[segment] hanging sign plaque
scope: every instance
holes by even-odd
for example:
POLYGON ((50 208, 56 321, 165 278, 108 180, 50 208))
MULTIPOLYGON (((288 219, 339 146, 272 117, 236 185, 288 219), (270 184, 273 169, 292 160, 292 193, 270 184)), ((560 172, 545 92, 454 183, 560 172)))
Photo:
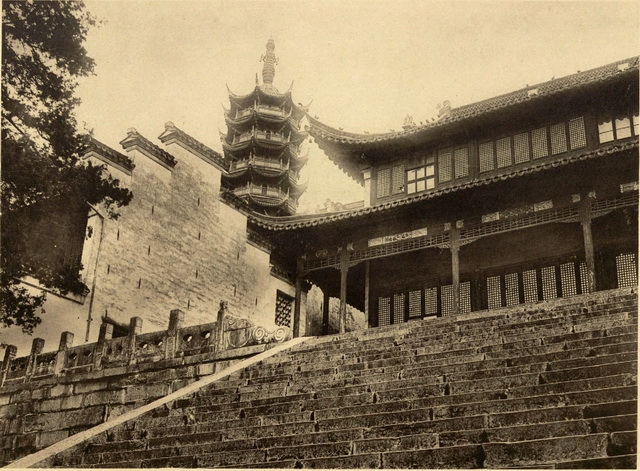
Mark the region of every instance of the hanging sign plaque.
POLYGON ((396 242, 403 240, 415 238, 428 235, 427 228, 423 228, 415 230, 396 234, 370 239, 368 241, 368 246, 371 247, 396 242))

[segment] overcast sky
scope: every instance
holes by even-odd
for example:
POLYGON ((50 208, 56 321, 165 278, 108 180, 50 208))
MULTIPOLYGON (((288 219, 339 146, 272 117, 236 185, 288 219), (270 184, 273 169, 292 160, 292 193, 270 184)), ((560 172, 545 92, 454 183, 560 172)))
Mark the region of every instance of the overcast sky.
MULTIPOLYGON (((357 1, 176 1, 86 1, 88 10, 105 22, 90 33, 85 47, 97 63, 95 76, 82 80, 77 94, 82 99, 77 118, 92 128, 97 139, 118 150, 128 127, 133 127, 154 142, 168 120, 202 142, 221 153, 218 129, 226 132, 222 105, 228 106, 227 84, 234 93, 245 94, 253 89, 267 38, 274 37, 278 62, 274 84, 282 92, 294 81, 293 100, 306 104, 313 100, 310 113, 329 125, 356 132, 400 130, 405 116, 412 115, 416 124, 437 115, 436 105, 447 99, 455 107, 638 54, 639 1, 509 2, 357 1)), ((311 157, 301 176, 310 186, 300 201, 300 212, 312 211, 327 198, 344 202, 362 199, 361 188, 330 163, 315 144, 305 143, 311 157)))

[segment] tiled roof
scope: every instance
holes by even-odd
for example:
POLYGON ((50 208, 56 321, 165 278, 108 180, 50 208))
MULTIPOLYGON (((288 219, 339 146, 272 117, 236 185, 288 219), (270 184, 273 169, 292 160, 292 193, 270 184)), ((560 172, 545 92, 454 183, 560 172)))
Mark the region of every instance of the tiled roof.
POLYGON ((398 132, 371 134, 363 134, 347 132, 333 128, 308 115, 307 117, 310 123, 309 133, 316 139, 332 141, 345 146, 389 141, 439 128, 451 123, 482 115, 489 112, 524 102, 535 100, 562 92, 571 89, 611 79, 623 74, 630 73, 638 71, 638 57, 632 57, 593 69, 524 88, 516 91, 471 104, 452 109, 450 113, 437 121, 398 132))
POLYGON ((151 142, 140 134, 134 128, 130 128, 127 133, 127 137, 119 142, 125 150, 135 146, 138 146, 150 154, 163 164, 168 168, 173 168, 177 163, 176 159, 170 154, 151 142))
POLYGON ((275 231, 296 229, 321 225, 341 220, 361 217, 370 214, 387 211, 396 208, 413 204, 425 200, 436 198, 440 196, 469 188, 483 186, 496 182, 506 180, 581 161, 596 158, 634 148, 638 148, 638 139, 622 143, 616 144, 582 153, 569 155, 561 159, 542 163, 526 168, 463 183, 438 190, 428 192, 366 208, 319 215, 302 215, 286 217, 269 217, 254 213, 248 215, 250 220, 258 226, 275 231))
POLYGON ((93 151, 103 160, 121 167, 130 172, 135 168, 135 164, 126 156, 104 144, 92 137, 89 137, 89 142, 83 153, 84 154, 93 151))
POLYGON ((163 143, 173 138, 185 144, 200 154, 206 160, 223 171, 227 169, 227 164, 221 154, 215 151, 194 138, 175 126, 172 122, 167 122, 165 125, 165 131, 159 136, 159 140, 163 143))

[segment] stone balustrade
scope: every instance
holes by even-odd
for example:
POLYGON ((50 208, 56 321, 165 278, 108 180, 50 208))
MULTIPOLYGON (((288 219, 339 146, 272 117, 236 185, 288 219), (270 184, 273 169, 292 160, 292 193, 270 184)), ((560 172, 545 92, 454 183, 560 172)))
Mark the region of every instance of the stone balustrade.
POLYGON ((44 339, 34 338, 30 355, 22 357, 16 357, 17 348, 12 345, 6 347, 4 360, 0 365, 0 386, 40 379, 93 371, 202 354, 213 353, 255 345, 285 341, 293 337, 290 328, 282 327, 269 331, 261 326, 257 326, 247 320, 228 314, 225 301, 221 303, 216 322, 184 327, 184 312, 177 309, 171 311, 168 330, 142 333, 142 317, 131 317, 128 336, 113 338, 113 325, 104 322, 100 327, 99 337, 96 343, 73 346, 74 333, 63 331, 57 351, 43 353, 44 339))

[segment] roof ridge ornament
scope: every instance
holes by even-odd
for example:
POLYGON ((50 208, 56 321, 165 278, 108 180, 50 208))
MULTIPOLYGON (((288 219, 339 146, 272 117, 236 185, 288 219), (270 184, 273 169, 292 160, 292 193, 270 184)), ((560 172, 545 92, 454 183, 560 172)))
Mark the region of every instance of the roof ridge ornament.
POLYGON ((450 115, 452 109, 451 104, 449 100, 446 100, 442 102, 442 104, 438 103, 437 107, 438 111, 438 119, 441 119, 446 117, 450 115))
POLYGON ((262 55, 260 60, 264 63, 262 74, 264 84, 272 84, 275 74, 275 66, 278 62, 278 58, 276 57, 274 52, 275 48, 275 42, 271 37, 266 44, 266 53, 262 55))

